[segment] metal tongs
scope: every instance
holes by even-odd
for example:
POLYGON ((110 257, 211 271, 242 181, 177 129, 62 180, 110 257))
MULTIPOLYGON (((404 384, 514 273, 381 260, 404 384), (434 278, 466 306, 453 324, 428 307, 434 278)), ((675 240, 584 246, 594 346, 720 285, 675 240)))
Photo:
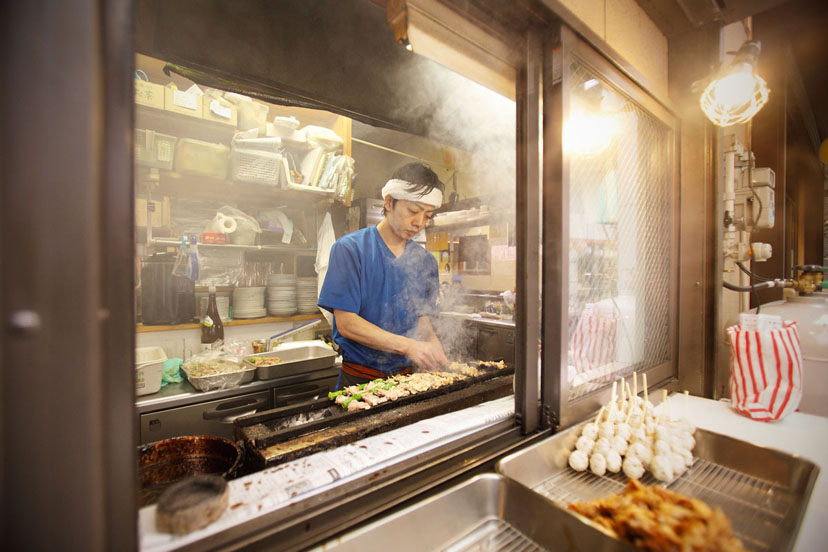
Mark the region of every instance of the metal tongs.
POLYGON ((286 331, 276 334, 268 338, 266 350, 271 351, 278 345, 277 338, 281 338, 283 339, 287 336, 291 335, 301 330, 305 330, 322 322, 323 318, 306 322, 286 331))

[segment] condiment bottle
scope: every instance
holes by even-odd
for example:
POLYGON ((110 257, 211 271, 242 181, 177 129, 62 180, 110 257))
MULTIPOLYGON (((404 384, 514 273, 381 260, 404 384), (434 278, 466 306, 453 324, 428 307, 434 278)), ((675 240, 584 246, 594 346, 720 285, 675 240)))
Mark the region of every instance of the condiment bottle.
POLYGON ((209 286, 209 299, 207 311, 202 321, 201 332, 201 338, 202 350, 211 350, 217 341, 224 341, 224 336, 223 325, 218 311, 216 297, 216 286, 209 286))

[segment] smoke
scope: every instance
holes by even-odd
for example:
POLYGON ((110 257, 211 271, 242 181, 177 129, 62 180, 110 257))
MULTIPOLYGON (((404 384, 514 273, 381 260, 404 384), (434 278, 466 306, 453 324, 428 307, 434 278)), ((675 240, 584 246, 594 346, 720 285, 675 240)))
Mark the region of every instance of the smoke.
MULTIPOLYGON (((416 65, 420 87, 404 94, 409 104, 400 106, 395 115, 403 120, 416 120, 420 122, 428 138, 460 149, 468 155, 457 160, 458 178, 463 181, 473 197, 488 196, 495 198, 492 209, 510 209, 514 207, 516 172, 516 109, 515 102, 491 90, 428 59, 421 58, 416 65)), ((401 77, 401 82, 411 82, 410 66, 401 77)))

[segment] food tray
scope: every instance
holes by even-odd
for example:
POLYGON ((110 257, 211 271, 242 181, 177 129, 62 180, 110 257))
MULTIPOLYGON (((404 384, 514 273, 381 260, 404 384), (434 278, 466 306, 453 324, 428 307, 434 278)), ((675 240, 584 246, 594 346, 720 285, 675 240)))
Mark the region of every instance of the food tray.
POLYGON ((318 343, 295 346, 291 344, 282 345, 273 351, 255 354, 245 357, 245 364, 256 368, 259 380, 263 380, 309 372, 325 369, 333 366, 337 355, 331 348, 323 343, 318 343), (256 357, 261 358, 278 357, 282 362, 269 366, 257 366, 249 360, 256 357))
MULTIPOLYGON (((747 549, 754 551, 792 549, 819 470, 817 466, 808 460, 698 428, 695 433, 694 464, 683 474, 667 484, 655 480, 648 472, 641 482, 647 485, 656 484, 685 495, 702 500, 712 507, 719 506, 731 521, 733 530, 747 549)), ((586 501, 623 491, 628 479, 622 474, 595 475, 590 472, 576 472, 568 467, 568 452, 572 450, 584 424, 580 424, 499 461, 496 467, 497 472, 546 497, 564 510, 570 502, 586 501)))
POLYGON ((243 364, 241 369, 225 373, 212 375, 200 376, 192 376, 188 373, 186 364, 181 367, 188 380, 195 389, 199 391, 208 391, 220 389, 233 389, 238 387, 253 380, 256 371, 243 364))
POLYGON ((362 551, 380 548, 370 543, 393 543, 393 550, 401 551, 439 550, 456 552, 465 551, 502 551, 583 550, 621 551, 632 550, 629 546, 582 522, 572 514, 555 506, 535 493, 497 474, 483 474, 468 480, 454 487, 325 544, 318 550, 362 551))

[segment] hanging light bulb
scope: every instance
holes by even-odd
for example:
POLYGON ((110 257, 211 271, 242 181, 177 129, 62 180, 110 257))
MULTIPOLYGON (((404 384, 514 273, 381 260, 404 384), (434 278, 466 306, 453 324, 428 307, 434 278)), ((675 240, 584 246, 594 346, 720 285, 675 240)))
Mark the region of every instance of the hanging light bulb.
POLYGON ((700 98, 700 106, 704 113, 714 124, 724 127, 747 122, 766 104, 769 93, 767 83, 754 70, 761 48, 760 41, 747 41, 741 46, 732 63, 727 66, 719 77, 708 84, 700 98))

